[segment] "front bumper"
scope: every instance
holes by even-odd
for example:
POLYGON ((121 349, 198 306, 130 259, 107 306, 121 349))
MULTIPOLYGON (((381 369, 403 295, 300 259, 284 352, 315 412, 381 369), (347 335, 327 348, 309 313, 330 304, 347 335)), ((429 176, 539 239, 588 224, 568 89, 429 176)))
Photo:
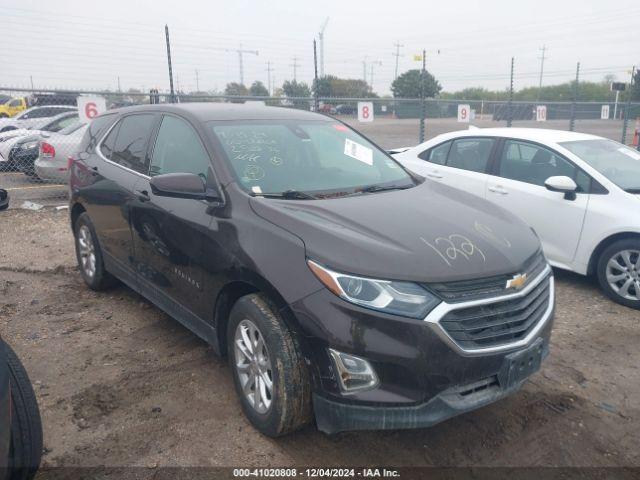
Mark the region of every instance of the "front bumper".
POLYGON ((548 276, 551 294, 545 314, 524 339, 497 348, 469 349, 461 348, 444 330, 433 315, 423 320, 410 319, 375 312, 347 303, 326 290, 321 290, 292 305, 291 309, 305 335, 306 355, 312 374, 314 394, 313 401, 318 428, 328 434, 346 430, 416 428, 430 426, 454 416, 489 404, 518 390, 534 369, 515 382, 505 380, 505 369, 510 366, 509 358, 539 344, 543 347, 541 359, 547 356, 554 311, 553 278, 548 276), (327 347, 366 359, 372 366, 380 380, 376 389, 347 393, 341 391, 334 366, 327 353, 327 347))

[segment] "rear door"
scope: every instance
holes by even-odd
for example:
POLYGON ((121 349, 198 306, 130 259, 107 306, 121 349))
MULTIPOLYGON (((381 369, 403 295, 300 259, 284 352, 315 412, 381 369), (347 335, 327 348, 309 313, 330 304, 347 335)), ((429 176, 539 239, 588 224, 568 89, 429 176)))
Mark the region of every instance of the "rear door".
POLYGON ((486 190, 486 199, 511 212, 533 227, 541 239, 545 254, 550 261, 559 266, 569 265, 573 260, 581 234, 591 187, 591 177, 567 159, 552 149, 540 144, 521 140, 505 139, 502 143, 493 175, 488 180, 486 190), (575 198, 556 192, 551 192, 543 184, 550 176, 569 176, 578 184, 578 190, 575 198))
POLYGON ((487 172, 496 143, 496 139, 489 137, 461 137, 443 143, 421 153, 418 157, 424 161, 423 167, 416 170, 428 178, 482 197, 485 195, 485 187, 488 176, 487 172))
POLYGON ((136 197, 134 187, 138 180, 145 177, 148 170, 147 145, 158 116, 150 113, 140 113, 125 116, 113 125, 104 139, 96 147, 96 155, 92 155, 85 161, 95 177, 91 185, 84 188, 81 194, 95 228, 109 268, 125 274, 133 272, 133 245, 130 227, 130 206, 136 197))

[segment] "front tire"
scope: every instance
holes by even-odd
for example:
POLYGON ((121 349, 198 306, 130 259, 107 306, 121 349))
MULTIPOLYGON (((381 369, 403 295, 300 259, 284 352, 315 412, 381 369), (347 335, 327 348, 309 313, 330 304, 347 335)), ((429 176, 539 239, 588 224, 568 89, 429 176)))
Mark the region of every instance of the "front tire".
POLYGON ((33 478, 40 464, 43 446, 43 436, 41 419, 35 394, 25 368, 13 350, 5 343, 4 347, 6 351, 10 378, 12 414, 11 429, 11 443, 9 457, 9 475, 8 480, 28 480, 33 478))
POLYGON ((110 273, 106 271, 100 246, 94 227, 89 216, 86 212, 80 215, 74 225, 74 230, 76 254, 78 264, 83 279, 89 288, 93 290, 99 291, 107 289, 115 285, 117 281, 110 273))
POLYGON ((640 309, 640 239, 625 239, 614 242, 603 251, 599 259, 597 267, 597 276, 601 287, 606 295, 616 302, 635 309, 640 309))
POLYGON ((310 383, 309 375, 296 338, 288 329, 272 304, 266 297, 260 294, 250 294, 239 299, 231 310, 227 334, 228 355, 236 389, 244 412, 254 427, 262 433, 271 437, 278 437, 297 430, 309 422, 311 418, 310 383))

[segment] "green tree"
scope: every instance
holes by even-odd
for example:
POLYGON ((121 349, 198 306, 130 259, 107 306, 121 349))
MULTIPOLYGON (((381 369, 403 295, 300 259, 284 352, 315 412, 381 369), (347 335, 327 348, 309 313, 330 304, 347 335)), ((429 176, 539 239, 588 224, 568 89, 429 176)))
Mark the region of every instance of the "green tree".
POLYGON ((631 101, 640 101, 640 70, 639 70, 634 73, 633 83, 630 88, 631 101))
POLYGON ((327 75, 318 79, 318 81, 314 81, 312 89, 320 98, 360 98, 376 96, 372 91, 370 86, 363 79, 344 79, 331 75, 327 75))
POLYGON ((260 81, 254 81, 250 87, 249 90, 250 95, 255 96, 269 96, 269 93, 267 89, 264 84, 260 81))
MULTIPOLYGON (((413 69, 405 72, 399 76, 391 85, 391 90, 395 98, 419 98, 421 91, 421 70, 417 69, 413 69)), ((427 71, 425 74, 424 85, 425 97, 434 97, 441 91, 442 87, 432 74, 427 71)))
POLYGON ((242 84, 236 82, 232 82, 227 84, 224 91, 225 95, 234 96, 245 96, 249 94, 248 89, 242 84))
POLYGON ((289 98, 300 97, 311 97, 311 92, 308 85, 304 82, 298 82, 295 80, 290 81, 284 81, 282 88, 285 96, 289 98))

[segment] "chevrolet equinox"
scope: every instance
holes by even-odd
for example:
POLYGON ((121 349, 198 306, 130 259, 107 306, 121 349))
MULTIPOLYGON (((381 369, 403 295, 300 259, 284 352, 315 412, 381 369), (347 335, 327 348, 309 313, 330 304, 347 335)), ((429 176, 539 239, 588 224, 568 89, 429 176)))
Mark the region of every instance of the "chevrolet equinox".
POLYGON ((267 106, 212 103, 129 107, 104 113, 92 122, 70 164, 70 214, 80 272, 90 289, 102 290, 121 280, 209 343, 220 355, 228 355, 237 393, 246 416, 257 429, 270 437, 287 434, 315 418, 319 430, 329 433, 347 430, 425 427, 492 402, 517 390, 547 355, 554 308, 554 279, 535 232, 509 213, 474 196, 412 174, 369 140, 333 118, 305 111, 267 106))

